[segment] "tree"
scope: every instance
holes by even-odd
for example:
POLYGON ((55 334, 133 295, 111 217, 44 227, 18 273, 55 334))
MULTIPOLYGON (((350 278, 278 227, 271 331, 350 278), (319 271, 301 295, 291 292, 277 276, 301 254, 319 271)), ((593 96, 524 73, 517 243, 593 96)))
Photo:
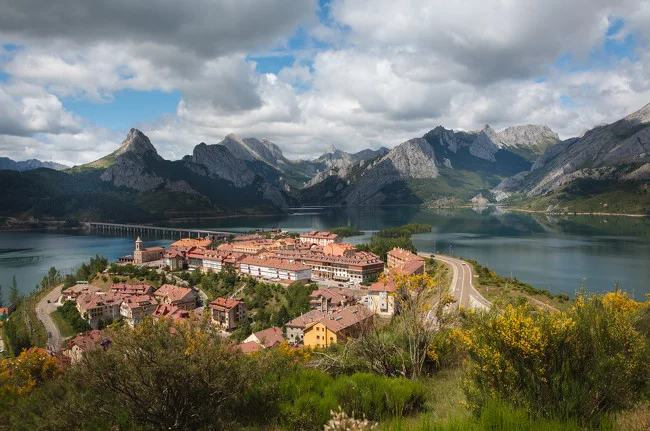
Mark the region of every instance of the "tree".
POLYGON ((167 319, 156 320, 146 319, 134 329, 127 328, 110 332, 112 343, 108 350, 98 349, 87 353, 79 363, 68 372, 74 382, 88 388, 93 395, 86 400, 87 416, 109 414, 104 423, 112 423, 114 412, 125 411, 136 426, 159 429, 227 429, 238 397, 258 380, 254 371, 250 369, 250 361, 214 332, 207 320, 203 322, 183 322, 173 323, 167 319))
POLYGON ((407 350, 411 363, 411 378, 418 378, 422 373, 427 356, 427 352, 435 337, 435 329, 428 315, 432 309, 431 304, 435 289, 435 283, 432 277, 426 274, 407 277, 395 274, 396 290, 396 301, 400 310, 395 320, 397 326, 405 338, 407 350))
POLYGON ((9 299, 10 304, 14 304, 18 302, 20 295, 18 289, 16 280, 16 276, 14 275, 12 279, 12 284, 10 288, 10 292, 9 299))
POLYGON ((275 326, 281 327, 287 323, 290 319, 289 313, 285 305, 283 304, 280 308, 278 312, 276 313, 274 321, 275 326))
POLYGON ((26 396, 46 382, 60 376, 62 369, 58 366, 54 357, 48 355, 47 350, 36 348, 27 350, 23 350, 17 358, 13 359, 5 359, 0 362, 0 423, 6 424, 9 423, 8 413, 10 413, 14 406, 21 398, 26 396))

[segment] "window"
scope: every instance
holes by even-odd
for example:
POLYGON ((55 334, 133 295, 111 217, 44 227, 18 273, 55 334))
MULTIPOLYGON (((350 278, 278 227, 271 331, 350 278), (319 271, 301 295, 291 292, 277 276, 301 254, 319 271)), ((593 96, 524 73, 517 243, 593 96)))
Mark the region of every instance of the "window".
POLYGON ((333 342, 333 337, 330 337, 330 341, 333 342))
POLYGON ((316 338, 318 340, 320 340, 320 336, 317 335, 316 338))

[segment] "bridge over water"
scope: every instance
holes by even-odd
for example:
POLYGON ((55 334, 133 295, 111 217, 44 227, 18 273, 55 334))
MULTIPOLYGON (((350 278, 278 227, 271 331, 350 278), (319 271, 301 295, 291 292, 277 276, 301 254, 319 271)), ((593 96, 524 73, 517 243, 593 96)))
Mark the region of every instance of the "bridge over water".
POLYGON ((118 235, 125 235, 155 237, 159 236, 161 237, 175 239, 185 238, 210 237, 217 241, 230 239, 236 235, 230 232, 225 232, 203 229, 194 229, 167 227, 162 227, 146 225, 93 222, 84 222, 91 233, 98 233, 118 235))

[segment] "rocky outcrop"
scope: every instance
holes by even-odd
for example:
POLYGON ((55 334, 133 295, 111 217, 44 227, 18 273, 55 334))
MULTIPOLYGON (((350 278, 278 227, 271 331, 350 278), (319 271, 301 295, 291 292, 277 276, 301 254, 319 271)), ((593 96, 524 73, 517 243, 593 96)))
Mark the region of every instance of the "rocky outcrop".
POLYGON ((420 179, 429 178, 435 178, 439 176, 439 172, 435 162, 435 156, 433 148, 423 138, 416 138, 401 144, 394 148, 377 162, 363 172, 360 179, 347 194, 344 201, 349 205, 365 205, 377 203, 381 198, 378 194, 385 186, 401 179, 405 180, 412 178, 420 179))
POLYGON ((149 191, 159 187, 166 182, 162 177, 158 175, 149 167, 149 163, 154 162, 159 162, 164 160, 157 152, 147 136, 137 129, 132 128, 118 150, 117 150, 110 155, 94 163, 99 165, 100 161, 114 158, 114 162, 101 174, 100 178, 104 181, 112 182, 114 185, 127 187, 139 191, 149 191))
MULTIPOLYGON (((226 146, 218 144, 214 145, 209 145, 201 143, 194 148, 193 153, 189 160, 193 164, 202 166, 206 169, 209 176, 223 179, 231 182, 237 187, 244 187, 252 184, 255 179, 255 174, 251 172, 243 161, 232 154, 226 146)), ((203 173, 191 165, 190 165, 197 173, 203 173)))
POLYGON ((612 181, 648 178, 646 164, 650 163, 650 103, 640 110, 610 125, 596 127, 578 138, 572 138, 548 149, 533 165, 529 174, 516 180, 507 179, 496 188, 506 192, 520 191, 528 196, 540 195, 557 189, 577 179, 606 180, 612 181))
POLYGON ((151 171, 143 161, 141 157, 134 153, 125 152, 121 156, 117 158, 116 162, 103 172, 100 178, 104 181, 112 182, 116 186, 121 187, 125 187, 143 192, 153 190, 165 183, 165 180, 151 171))
POLYGON ((389 153, 387 148, 382 147, 377 150, 365 149, 353 154, 337 149, 334 145, 329 145, 328 151, 312 162, 318 165, 324 165, 325 169, 317 172, 305 185, 305 187, 310 187, 319 183, 332 176, 337 176, 342 179, 348 180, 355 167, 362 168, 367 168, 366 163, 371 160, 381 157, 389 153))
POLYGON ((241 160, 248 161, 260 160, 272 166, 277 167, 287 165, 288 161, 283 155, 282 152, 278 146, 266 139, 260 140, 256 138, 246 138, 242 139, 233 134, 229 134, 217 145, 221 145, 227 148, 233 156, 241 160))
POLYGON ((147 155, 159 160, 163 160, 163 158, 158 155, 157 151, 150 141, 148 137, 138 129, 132 128, 129 132, 126 139, 123 142, 119 149, 115 152, 115 156, 119 156, 127 153, 131 153, 141 157, 147 155))
POLYGON ((499 149, 492 139, 490 135, 494 135, 493 130, 487 125, 486 128, 478 133, 476 138, 471 145, 469 149, 470 154, 476 157, 493 162, 497 161, 494 155, 499 149))
POLYGON ((528 147, 534 149, 539 154, 543 153, 547 147, 557 144, 560 140, 558 134, 556 133, 547 126, 539 125, 529 125, 524 125, 509 127, 497 133, 494 139, 495 143, 501 148, 506 147, 528 147))

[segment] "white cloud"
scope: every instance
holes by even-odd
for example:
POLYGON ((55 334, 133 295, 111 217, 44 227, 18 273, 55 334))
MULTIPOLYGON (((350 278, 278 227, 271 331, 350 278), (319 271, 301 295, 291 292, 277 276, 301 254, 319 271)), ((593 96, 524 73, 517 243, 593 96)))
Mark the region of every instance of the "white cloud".
MULTIPOLYGON (((116 147, 124 136, 85 123, 61 107, 60 98, 71 97, 107 102, 120 89, 178 91, 183 93, 176 113, 140 126, 166 158, 180 158, 201 141, 214 144, 230 132, 243 136, 267 137, 280 145, 288 157, 309 157, 322 153, 330 143, 349 151, 395 145, 441 124, 448 128, 477 129, 487 122, 497 129, 516 124, 546 124, 567 138, 599 123, 613 121, 650 102, 650 55, 648 51, 650 6, 642 0, 600 0, 503 2, 499 1, 444 2, 437 0, 334 0, 328 20, 316 22, 314 1, 289 0, 281 4, 248 0, 235 3, 198 0, 188 7, 176 2, 147 10, 147 3, 119 1, 82 7, 74 0, 66 0, 69 9, 55 7, 52 17, 37 11, 29 18, 28 11, 37 8, 39 1, 26 0, 5 6, 0 8, 11 13, 0 19, 0 40, 24 43, 25 48, 0 55, 0 66, 13 77, 8 84, 0 84, 0 95, 12 108, 1 107, 0 127, 19 135, 44 134, 35 141, 21 139, 22 148, 59 149, 65 155, 54 160, 89 161, 116 147), (630 34, 637 39, 636 61, 624 59, 592 67, 590 54, 602 47, 610 23, 619 18, 625 22, 617 40, 630 34), (247 56, 261 56, 293 54, 297 61, 275 74, 259 74, 247 56), (293 49, 287 42, 299 24, 307 25, 312 39, 304 41, 304 47, 293 49), (557 65, 558 59, 568 53, 582 68, 574 71, 557 65), (70 10, 79 10, 88 22, 64 16, 70 10), (87 143, 93 151, 82 151, 87 143)), ((6 151, 7 145, 0 143, 0 151, 6 151)))

